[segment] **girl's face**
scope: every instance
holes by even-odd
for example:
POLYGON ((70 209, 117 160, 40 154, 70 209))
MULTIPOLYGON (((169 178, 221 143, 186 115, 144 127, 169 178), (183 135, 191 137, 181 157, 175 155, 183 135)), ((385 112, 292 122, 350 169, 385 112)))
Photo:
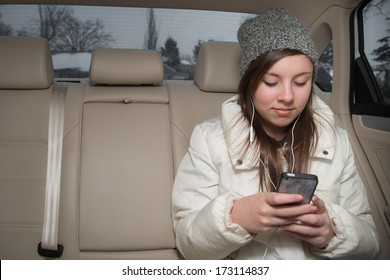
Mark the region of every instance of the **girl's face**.
POLYGON ((305 107, 310 96, 312 87, 313 63, 304 55, 294 55, 285 57, 274 64, 264 76, 258 85, 253 98, 254 105, 257 112, 264 120, 262 125, 267 134, 277 140, 283 138, 286 134, 288 130, 288 126, 295 120, 305 107))

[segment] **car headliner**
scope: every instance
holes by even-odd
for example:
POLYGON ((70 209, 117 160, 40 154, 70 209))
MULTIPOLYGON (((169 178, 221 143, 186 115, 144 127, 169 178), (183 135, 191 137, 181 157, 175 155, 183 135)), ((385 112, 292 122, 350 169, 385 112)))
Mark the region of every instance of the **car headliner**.
POLYGON ((313 21, 328 9, 334 6, 338 6, 350 9, 356 7, 361 0, 270 0, 266 1, 262 0, 244 0, 240 1, 234 0, 212 1, 208 0, 157 0, 11 0, 0 0, 0 4, 49 4, 72 5, 85 5, 108 6, 139 7, 189 9, 210 10, 249 13, 260 13, 271 7, 282 7, 290 9, 305 25, 310 26, 313 21))

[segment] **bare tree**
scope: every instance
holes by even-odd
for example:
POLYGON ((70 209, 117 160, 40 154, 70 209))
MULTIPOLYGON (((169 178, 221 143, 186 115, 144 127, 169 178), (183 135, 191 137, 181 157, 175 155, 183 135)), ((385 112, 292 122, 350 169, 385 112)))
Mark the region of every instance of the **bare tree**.
MULTIPOLYGON (((374 13, 379 15, 383 15, 384 10, 383 10, 387 0, 376 0, 369 2, 365 8, 366 11, 370 10, 374 12, 374 13)), ((366 17, 366 15, 364 12, 364 17, 366 17)))
POLYGON ((156 28, 156 21, 153 7, 147 10, 147 23, 148 25, 147 30, 145 34, 144 48, 147 49, 156 50, 157 46, 158 38, 158 32, 156 28))
POLYGON ((67 6, 45 5, 38 5, 38 9, 39 19, 35 21, 38 28, 38 34, 39 36, 47 39, 50 43, 54 43, 54 41, 57 35, 64 27, 64 23, 68 21, 72 17, 73 13, 73 9, 67 6))
POLYGON ((0 13, 0 35, 10 35, 14 32, 13 31, 11 26, 6 24, 2 22, 2 16, 0 13))
POLYGON ((86 20, 88 21, 82 21, 72 16, 64 25, 64 29, 60 31, 57 37, 56 42, 54 47, 57 51, 76 52, 90 52, 94 49, 100 47, 107 47, 113 40, 112 36, 108 33, 104 31, 104 25, 102 19, 97 19, 94 21, 86 20))
POLYGON ((48 39, 50 46, 52 52, 88 52, 97 47, 104 47, 109 46, 109 43, 113 41, 113 39, 110 33, 105 32, 104 22, 100 19, 83 21, 74 16, 74 12, 72 7, 51 5, 38 5, 38 10, 39 18, 33 20, 32 25, 22 30, 18 31, 18 35, 37 35, 42 37, 48 39))

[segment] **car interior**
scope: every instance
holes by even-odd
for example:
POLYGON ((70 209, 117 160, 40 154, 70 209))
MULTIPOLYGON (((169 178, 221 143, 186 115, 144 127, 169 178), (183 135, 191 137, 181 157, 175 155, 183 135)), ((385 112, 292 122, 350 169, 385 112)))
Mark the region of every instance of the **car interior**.
MULTIPOLYGON (((193 78, 185 79, 166 78, 166 61, 158 49, 99 47, 91 51, 87 77, 79 78, 56 77, 49 39, 28 34, 0 34, 0 260, 25 260, 52 258, 68 260, 127 259, 182 259, 176 247, 171 214, 171 192, 176 172, 187 149, 193 128, 196 124, 219 115, 222 103, 236 93, 240 77, 239 68, 241 51, 237 41, 210 40, 201 44, 194 68, 193 78), (55 187, 46 186, 50 179, 55 187), (45 249, 47 243, 56 249, 45 249)), ((331 42, 333 49, 332 81, 330 90, 315 84, 315 92, 331 107, 339 122, 347 131, 355 153, 357 167, 366 187, 373 216, 380 237, 381 252, 377 259, 390 259, 390 93, 378 86, 378 78, 372 69, 364 52, 363 11, 371 1, 351 0, 294 0, 264 1, 146 0, 94 0, 14 1, 0 0, 0 16, 5 5, 70 5, 87 7, 150 8, 258 14, 271 7, 286 7, 309 28, 319 53, 323 55, 331 42)), ((388 1, 374 0, 382 5, 384 15, 390 16, 388 1)))

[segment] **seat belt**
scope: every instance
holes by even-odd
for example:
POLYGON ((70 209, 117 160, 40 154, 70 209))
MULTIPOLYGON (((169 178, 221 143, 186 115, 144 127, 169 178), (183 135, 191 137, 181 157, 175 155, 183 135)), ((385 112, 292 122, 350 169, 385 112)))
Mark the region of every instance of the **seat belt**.
POLYGON ((61 172, 63 139, 64 127, 64 109, 68 84, 66 83, 57 82, 53 84, 50 103, 49 114, 48 143, 47 165, 46 186, 45 201, 42 240, 38 245, 38 253, 43 257, 49 259, 60 258, 63 252, 63 246, 58 243, 58 233, 60 197, 61 172))

